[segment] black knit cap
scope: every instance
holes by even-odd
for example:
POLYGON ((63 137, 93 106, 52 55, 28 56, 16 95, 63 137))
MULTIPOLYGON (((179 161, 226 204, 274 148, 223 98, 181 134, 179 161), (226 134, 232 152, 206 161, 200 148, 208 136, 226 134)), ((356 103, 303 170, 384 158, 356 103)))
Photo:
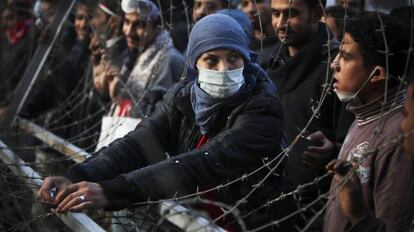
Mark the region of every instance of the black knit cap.
POLYGON ((98 5, 101 10, 106 14, 111 15, 109 16, 121 17, 122 13, 121 8, 121 6, 118 0, 99 0, 98 5))

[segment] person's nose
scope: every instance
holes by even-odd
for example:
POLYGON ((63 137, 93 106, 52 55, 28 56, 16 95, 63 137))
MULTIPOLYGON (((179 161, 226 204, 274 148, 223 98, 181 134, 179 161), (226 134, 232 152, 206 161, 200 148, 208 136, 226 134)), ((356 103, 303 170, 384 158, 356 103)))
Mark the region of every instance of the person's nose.
POLYGON ((340 54, 337 54, 337 55, 333 61, 332 62, 330 66, 331 69, 336 72, 339 72, 340 70, 339 60, 340 58, 339 59, 340 54))
POLYGON ((282 30, 280 29, 285 29, 287 28, 288 16, 286 14, 282 13, 281 13, 278 19, 277 25, 277 29, 282 30))
POLYGON ((125 36, 131 36, 133 31, 133 29, 132 25, 128 25, 124 26, 124 32, 125 36))
POLYGON ((230 65, 225 59, 221 59, 218 64, 218 71, 227 71, 231 69, 230 65))
POLYGON ((82 28, 86 28, 88 24, 88 22, 85 17, 84 19, 80 20, 80 27, 82 28))

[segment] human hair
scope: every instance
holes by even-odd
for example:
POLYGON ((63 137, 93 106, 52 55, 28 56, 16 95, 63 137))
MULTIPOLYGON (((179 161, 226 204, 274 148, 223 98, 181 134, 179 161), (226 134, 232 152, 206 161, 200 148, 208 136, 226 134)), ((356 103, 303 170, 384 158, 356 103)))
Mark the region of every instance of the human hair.
POLYGON ((326 6, 326 0, 300 0, 303 2, 307 5, 308 9, 311 9, 317 6, 320 6, 322 3, 322 7, 325 8, 326 6))
POLYGON ((389 15, 394 17, 401 21, 401 22, 409 25, 411 23, 411 19, 413 16, 414 10, 414 6, 405 6, 403 7, 395 8, 391 10, 389 15))
POLYGON ((77 0, 76 3, 78 5, 86 5, 88 7, 96 7, 98 4, 98 0, 77 0))
POLYGON ((345 32, 350 34, 353 39, 359 46, 359 51, 363 58, 364 66, 369 67, 375 65, 379 65, 385 68, 388 68, 390 74, 396 76, 402 76, 405 68, 402 61, 406 61, 407 57, 407 52, 409 48, 409 38, 408 29, 400 22, 391 16, 380 13, 371 12, 367 12, 348 20, 345 28, 345 32), (386 67, 386 47, 388 47, 388 67, 386 67), (381 20, 382 21, 384 30, 382 30, 381 20))
POLYGON ((58 1, 56 0, 42 0, 43 3, 47 3, 50 4, 51 7, 54 11, 58 5, 58 1))
POLYGON ((2 11, 9 10, 15 14, 20 18, 23 19, 27 19, 32 17, 31 11, 32 5, 33 4, 29 1, 17 0, 19 1, 13 1, 10 3, 6 4, 2 10, 2 11))

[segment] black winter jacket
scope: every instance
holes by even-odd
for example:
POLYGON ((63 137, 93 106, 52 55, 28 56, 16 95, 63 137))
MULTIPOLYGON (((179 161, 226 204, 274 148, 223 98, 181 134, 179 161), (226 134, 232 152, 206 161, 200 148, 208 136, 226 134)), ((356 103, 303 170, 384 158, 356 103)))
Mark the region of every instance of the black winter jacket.
MULTIPOLYGON (((81 164, 73 165, 65 175, 74 182, 85 181, 92 181, 100 183, 110 204, 109 209, 118 209, 131 206, 131 203, 172 197, 190 193, 196 191, 197 187, 210 186, 221 184, 247 173, 262 165, 263 157, 273 158, 280 150, 280 140, 282 128, 282 116, 280 100, 275 96, 273 85, 269 79, 263 77, 257 79, 255 87, 244 102, 232 108, 222 108, 219 112, 215 122, 215 128, 209 136, 210 140, 199 149, 195 148, 201 136, 190 101, 190 91, 193 81, 185 85, 180 83, 176 84, 168 93, 152 115, 141 122, 134 131, 99 151, 97 155, 81 164)), ((237 189, 231 190, 230 197, 238 198, 238 194, 243 194, 239 184, 237 189)), ((278 194, 272 191, 273 197, 278 194)), ((228 199, 224 201, 233 201, 228 199)))
MULTIPOLYGON (((334 59, 338 51, 339 46, 338 42, 331 40, 328 47, 328 36, 324 24, 320 24, 318 34, 313 37, 294 57, 290 57, 287 48, 283 47, 279 55, 279 59, 274 61, 272 65, 268 71, 269 75, 278 88, 282 102, 284 119, 284 132, 287 138, 288 143, 291 143, 306 125, 315 111, 317 107, 324 88, 324 83, 330 83, 332 76, 332 72, 329 68, 329 62, 334 59)), ((334 142, 342 142, 354 118, 353 115, 345 110, 345 106, 340 102, 335 93, 331 92, 326 98, 317 115, 312 121, 307 131, 309 134, 320 130, 325 134, 327 138, 334 142)), ((291 154, 288 159, 286 172, 293 185, 294 189, 298 185, 312 181, 320 173, 312 171, 310 168, 302 163, 301 154, 291 154)))

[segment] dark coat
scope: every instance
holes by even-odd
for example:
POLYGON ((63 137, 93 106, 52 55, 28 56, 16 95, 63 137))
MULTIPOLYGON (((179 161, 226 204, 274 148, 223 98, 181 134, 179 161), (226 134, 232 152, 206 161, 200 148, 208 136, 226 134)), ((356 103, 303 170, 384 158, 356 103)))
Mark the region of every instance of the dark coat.
MULTIPOLYGON (((286 118, 284 126, 284 131, 287 137, 288 143, 292 142, 299 133, 301 129, 305 127, 312 115, 323 91, 323 84, 330 81, 332 77, 332 73, 329 67, 329 63, 334 59, 338 51, 339 45, 336 41, 330 41, 330 46, 328 51, 326 29, 321 25, 318 35, 314 36, 313 40, 303 47, 295 57, 290 57, 286 45, 282 48, 278 59, 273 61, 272 65, 268 71, 269 75, 276 85, 282 100, 283 111, 286 118)), ((317 130, 321 130, 329 138, 335 142, 337 135, 338 119, 341 107, 341 103, 333 92, 326 99, 320 111, 317 116, 312 122, 308 130, 311 133, 317 130)), ((342 136, 347 135, 345 131, 342 136)), ((352 122, 350 120, 348 127, 352 122)))
POLYGON ((4 107, 8 105, 11 101, 13 96, 13 91, 18 84, 26 68, 29 63, 35 47, 34 40, 34 34, 33 30, 29 29, 29 31, 17 44, 12 44, 7 40, 6 36, 1 35, 0 38, 0 107, 4 107))
MULTIPOLYGON (((328 58, 332 61, 335 57, 338 51, 339 44, 331 40, 329 48, 326 46, 328 39, 325 26, 321 24, 319 29, 319 33, 292 58, 290 57, 286 46, 282 48, 278 60, 273 60, 273 64, 268 71, 269 75, 276 85, 279 91, 282 102, 284 119, 284 132, 287 138, 287 142, 291 143, 305 126, 311 118, 317 106, 319 100, 323 92, 323 85, 326 81, 328 84, 333 76, 329 67, 328 58)), ((327 96, 320 110, 308 128, 307 132, 312 133, 320 130, 332 141, 341 143, 345 136, 347 131, 353 120, 352 114, 345 111, 345 108, 334 93, 327 94, 327 96)), ((299 154, 291 154, 288 159, 288 165, 286 171, 289 178, 294 186, 308 182, 320 174, 311 170, 307 166, 303 165, 299 154)))
MULTIPOLYGON (((97 155, 83 163, 72 166, 65 175, 74 182, 86 180, 100 183, 109 202, 111 209, 130 207, 132 203, 171 197, 195 192, 198 186, 212 186, 225 183, 255 169, 263 164, 262 159, 266 157, 272 158, 276 156, 280 150, 280 141, 282 125, 281 105, 279 99, 275 96, 273 83, 265 77, 257 78, 255 87, 251 90, 241 104, 228 108, 221 108, 216 119, 214 126, 209 135, 210 141, 199 149, 194 149, 202 136, 199 129, 195 122, 195 117, 190 100, 190 91, 193 81, 185 85, 181 83, 175 85, 167 94, 154 113, 139 124, 135 130, 100 151, 97 155)), ((232 189, 229 196, 238 200, 243 193, 240 188, 232 189)), ((251 187, 252 183, 242 182, 251 187)), ((271 192, 273 197, 278 194, 271 192)), ((233 201, 228 199, 224 201, 233 201)))
MULTIPOLYGON (((305 127, 315 111, 324 88, 323 83, 330 83, 333 74, 329 68, 329 61, 333 60, 338 52, 339 44, 335 41, 331 41, 327 47, 328 36, 325 25, 320 24, 318 34, 312 37, 310 41, 303 47, 299 51, 294 57, 290 57, 286 46, 282 47, 277 58, 273 60, 268 69, 268 74, 277 86, 282 102, 284 121, 284 132, 289 144, 294 140, 301 130, 305 127)), ((309 134, 318 131, 322 131, 331 141, 341 143, 346 135, 347 131, 353 120, 353 115, 345 110, 345 106, 340 102, 335 93, 331 92, 326 98, 320 110, 309 126, 307 132, 309 134)), ((313 181, 315 178, 324 174, 324 170, 314 170, 303 163, 301 150, 298 145, 290 153, 286 160, 283 176, 288 180, 289 184, 279 191, 290 192, 297 188, 297 186, 313 181)), ((318 197, 320 193, 328 191, 330 184, 330 178, 325 178, 317 184, 302 190, 300 194, 288 205, 289 199, 284 201, 280 208, 292 212, 298 210, 302 204, 306 204, 318 197), (289 210, 288 208, 293 205, 289 210)), ((296 220, 292 225, 301 225, 303 218, 298 216, 296 220)), ((304 212, 304 218, 310 218, 314 215, 311 211, 304 212)), ((324 205, 316 205, 313 207, 317 210, 324 205)), ((315 227, 319 229, 319 225, 315 223, 315 227)), ((288 231, 295 230, 291 227, 288 231)))

